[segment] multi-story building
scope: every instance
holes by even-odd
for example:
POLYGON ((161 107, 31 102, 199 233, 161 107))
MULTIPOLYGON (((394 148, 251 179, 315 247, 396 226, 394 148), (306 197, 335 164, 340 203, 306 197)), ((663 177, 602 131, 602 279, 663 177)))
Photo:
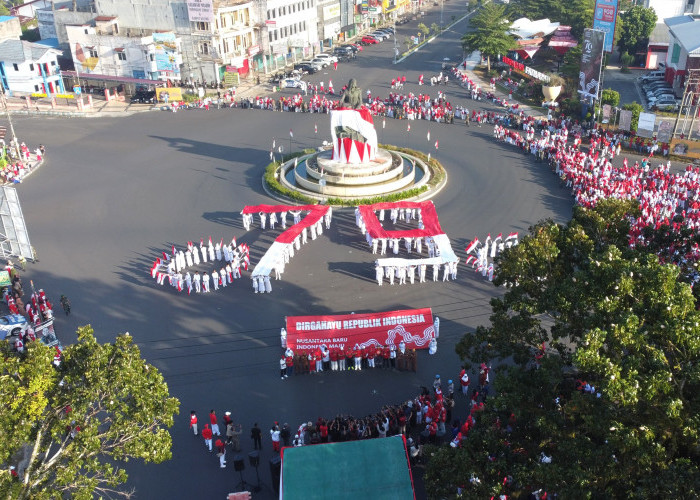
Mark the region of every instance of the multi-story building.
POLYGON ((7 39, 0 42, 0 80, 5 90, 11 95, 17 92, 26 93, 41 93, 46 94, 63 93, 64 90, 57 59, 61 51, 39 44, 16 39, 7 39))
POLYGON ((665 19, 680 16, 684 14, 700 14, 700 1, 696 0, 643 0, 640 4, 647 8, 653 8, 657 16, 657 23, 663 23, 665 19))
POLYGON ((665 22, 669 29, 669 49, 665 59, 666 67, 666 80, 677 88, 682 87, 685 81, 685 77, 688 69, 700 69, 700 18, 689 15, 685 15, 666 19, 665 22))
POLYGON ((268 60, 295 55, 305 56, 319 50, 318 17, 317 0, 261 0, 262 19, 260 34, 261 46, 265 55, 268 60))
POLYGON ((338 39, 341 32, 341 5, 339 0, 318 0, 317 7, 317 12, 318 20, 317 24, 318 30, 318 38, 321 43, 321 49, 331 46, 338 39))
POLYGON ((97 16, 88 24, 66 26, 70 49, 74 65, 81 75, 92 74, 155 80, 180 80, 180 69, 182 62, 180 47, 180 41, 173 32, 157 32, 140 28, 121 28, 117 17, 97 16))

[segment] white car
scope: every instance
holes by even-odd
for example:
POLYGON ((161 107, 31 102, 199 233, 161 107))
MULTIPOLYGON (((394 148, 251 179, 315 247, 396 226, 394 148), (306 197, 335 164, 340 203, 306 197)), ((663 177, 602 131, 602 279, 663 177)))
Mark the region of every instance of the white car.
POLYGON ((316 56, 317 59, 323 59, 327 60, 328 65, 329 64, 333 63, 338 62, 338 58, 335 56, 330 54, 322 53, 316 56))
POLYGON ((0 338, 4 339, 12 336, 17 337, 21 333, 25 333, 30 326, 29 324, 23 316, 16 314, 12 314, 0 317, 0 338))
POLYGON ((324 68, 331 64, 331 63, 330 59, 318 57, 318 56, 311 60, 312 63, 320 64, 322 68, 324 68))
POLYGON ((307 87, 307 83, 304 81, 292 78, 288 78, 281 81, 281 88, 298 88, 302 90, 302 91, 306 91, 307 87))

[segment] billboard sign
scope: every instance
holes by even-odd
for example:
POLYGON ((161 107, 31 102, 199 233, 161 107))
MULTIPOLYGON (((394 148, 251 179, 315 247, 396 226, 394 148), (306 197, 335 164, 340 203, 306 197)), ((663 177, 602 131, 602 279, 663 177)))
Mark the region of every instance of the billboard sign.
POLYGON ((630 131, 631 125, 631 121, 633 113, 629 110, 621 110, 619 120, 619 128, 622 130, 630 131))
POLYGON ((155 57, 156 67, 158 71, 175 72, 179 72, 179 67, 176 56, 177 49, 175 35, 173 32, 167 32, 163 33, 153 33, 152 37, 155 47, 155 57))
POLYGON ((604 50, 609 53, 612 52, 614 35, 615 31, 618 5, 618 0, 596 0, 596 4, 595 6, 593 28, 605 32, 605 41, 604 50))
POLYGON ((580 72, 578 93, 584 98, 598 99, 600 84, 600 77, 603 55, 603 46, 605 35, 603 31, 592 29, 585 29, 582 47, 582 55, 580 72))
POLYGON ((641 137, 650 138, 652 137, 654 132, 655 126, 655 121, 656 117, 655 114, 642 112, 639 116, 637 131, 637 135, 641 137))
POLYGON ((382 347, 388 344, 398 345, 403 341, 408 349, 427 349, 431 340, 435 335, 431 308, 423 308, 375 313, 313 316, 290 316, 286 318, 287 346, 298 352, 314 350, 324 344, 329 348, 336 347, 341 349, 352 348, 357 344, 363 348, 371 346, 382 347))
POLYGON ((212 0, 187 0, 187 5, 189 21, 194 22, 213 22, 214 18, 212 0))

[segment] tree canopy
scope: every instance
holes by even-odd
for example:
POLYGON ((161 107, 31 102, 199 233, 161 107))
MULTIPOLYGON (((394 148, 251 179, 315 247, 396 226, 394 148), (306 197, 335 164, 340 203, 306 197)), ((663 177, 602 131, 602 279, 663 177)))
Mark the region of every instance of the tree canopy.
POLYGON ((620 35, 616 45, 621 53, 628 52, 631 56, 641 50, 645 50, 650 36, 656 24, 657 16, 653 8, 646 8, 640 5, 635 5, 620 15, 622 21, 620 29, 620 35))
POLYGON ((436 498, 452 495, 460 484, 476 497, 501 494, 526 495, 539 488, 562 498, 688 498, 700 495, 700 315, 690 286, 684 282, 679 266, 663 263, 650 248, 629 248, 629 215, 638 213, 637 201, 604 200, 593 209, 575 208, 573 219, 564 226, 546 220, 532 227, 519 245, 507 250, 497 259, 496 284, 508 286, 503 298, 492 299, 491 325, 465 335, 456 348, 464 361, 496 363, 494 389, 476 426, 459 449, 443 448, 437 450, 426 471, 427 490, 436 498))
POLYGON ((482 8, 470 21, 470 25, 473 31, 467 32, 462 38, 463 48, 469 52, 477 50, 481 52, 487 59, 487 67, 490 72, 490 58, 500 55, 504 55, 516 45, 515 41, 507 31, 510 25, 505 14, 505 6, 496 4, 492 2, 482 8))
POLYGON ((63 362, 56 369, 52 364, 54 350, 38 342, 31 342, 22 356, 10 352, 5 341, 0 366, 0 462, 18 467, 19 479, 14 481, 7 470, 0 474, 0 490, 5 498, 15 499, 34 498, 65 498, 90 499, 96 496, 129 496, 128 492, 119 490, 119 485, 126 481, 127 475, 120 463, 135 458, 158 463, 171 458, 171 438, 167 428, 172 425, 179 406, 178 400, 170 396, 161 373, 142 359, 139 350, 128 334, 118 336, 114 343, 103 344, 97 343, 90 325, 78 329, 78 342, 63 349, 63 362))

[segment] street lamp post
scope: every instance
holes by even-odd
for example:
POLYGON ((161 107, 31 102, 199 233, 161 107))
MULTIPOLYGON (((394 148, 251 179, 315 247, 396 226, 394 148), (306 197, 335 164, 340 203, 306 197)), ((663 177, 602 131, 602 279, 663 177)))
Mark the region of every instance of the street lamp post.
POLYGON ((393 26, 394 52, 394 64, 397 64, 397 59, 399 52, 397 45, 396 23, 396 22, 395 18, 394 18, 393 22, 393 26))

